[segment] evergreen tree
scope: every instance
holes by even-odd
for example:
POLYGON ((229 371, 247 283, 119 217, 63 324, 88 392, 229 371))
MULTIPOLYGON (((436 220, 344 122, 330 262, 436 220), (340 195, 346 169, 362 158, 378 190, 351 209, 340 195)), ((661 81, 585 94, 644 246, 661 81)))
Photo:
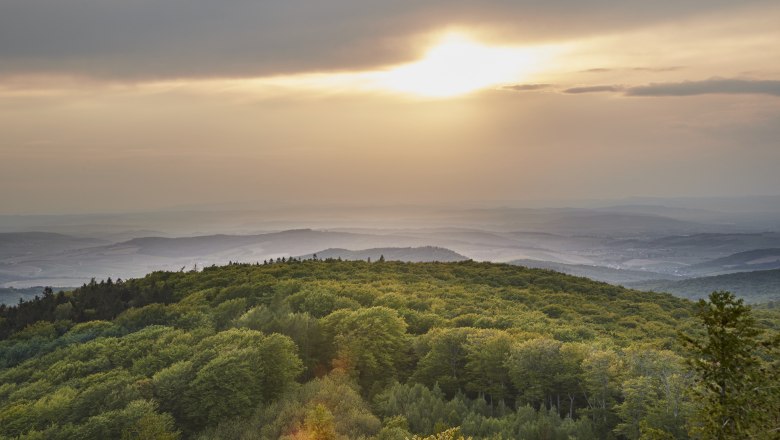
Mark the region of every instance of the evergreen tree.
POLYGON ((778 434, 777 417, 779 413, 776 366, 767 365, 761 357, 769 354, 766 350, 774 344, 762 342, 760 338, 762 333, 751 314, 751 309, 729 292, 720 291, 711 293, 708 301, 702 300, 698 302, 697 316, 704 322, 706 334, 702 339, 683 336, 684 341, 694 354, 689 361, 698 374, 699 385, 695 390, 699 403, 698 412, 691 426, 691 435, 695 438, 719 439, 772 438, 778 434))

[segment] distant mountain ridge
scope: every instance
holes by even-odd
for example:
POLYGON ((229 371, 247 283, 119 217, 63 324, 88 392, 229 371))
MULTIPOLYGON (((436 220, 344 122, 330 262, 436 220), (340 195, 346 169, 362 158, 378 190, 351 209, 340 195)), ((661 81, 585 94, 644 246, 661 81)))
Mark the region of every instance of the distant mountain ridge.
MULTIPOLYGON (((251 263, 291 256, 330 258, 349 260, 384 259, 411 262, 476 260, 508 263, 551 270, 619 285, 703 277, 746 271, 780 269, 780 232, 759 232, 697 233, 667 236, 623 236, 622 232, 615 236, 584 235, 585 229, 573 234, 521 230, 469 229, 448 226, 439 228, 383 229, 362 228, 333 230, 303 228, 245 234, 226 234, 167 236, 163 233, 127 239, 128 234, 118 233, 115 240, 88 238, 45 232, 0 233, 0 286, 19 289, 32 286, 78 286, 94 278, 134 278, 158 270, 176 271, 235 262, 251 263)), ((531 213, 529 222, 548 226, 553 219, 549 214, 562 213, 568 216, 588 216, 587 212, 562 209, 531 213)), ((582 225, 587 225, 605 219, 598 214, 582 225)), ((634 217, 618 215, 609 218, 629 222, 634 217)), ((603 227, 619 226, 622 221, 608 221, 603 227)), ((486 213, 476 210, 478 216, 486 213)))
POLYGON ((107 242, 103 240, 78 237, 56 233, 46 232, 11 232, 9 233, 0 233, 0 259, 9 258, 17 258, 29 255, 44 253, 52 253, 75 249, 105 245, 107 242))
MULTIPOLYGON (((93 240, 83 242, 83 246, 77 245, 81 239, 58 234, 51 234, 56 240, 47 245, 46 241, 37 240, 38 235, 28 234, 29 245, 9 247, 7 258, 0 258, 0 287, 24 287, 41 285, 60 286, 70 286, 79 285, 94 277, 100 279, 109 277, 126 279, 140 276, 156 270, 170 270, 226 264, 231 261, 258 262, 268 259, 310 254, 325 249, 341 247, 356 249, 364 249, 403 246, 413 247, 431 245, 430 241, 422 237, 412 237, 399 234, 369 234, 307 229, 295 229, 277 232, 249 235, 232 235, 222 234, 172 238, 164 237, 142 237, 116 243, 109 243, 93 240), (65 241, 64 245, 58 245, 58 241, 65 241)), ((466 258, 443 254, 433 257, 446 261, 459 261, 466 258)), ((430 261, 416 257, 407 261, 430 261)), ((4 249, 0 241, 0 252, 4 249)), ((20 234, 10 234, 16 237, 20 234)))
POLYGON ((449 249, 432 246, 424 246, 422 247, 403 247, 374 248, 359 250, 350 250, 339 248, 330 248, 311 254, 300 256, 304 259, 313 258, 315 254, 318 259, 327 259, 329 258, 347 260, 367 260, 378 261, 382 256, 386 260, 391 261, 414 262, 451 262, 466 261, 470 259, 449 249))
POLYGON ((625 286, 636 289, 660 292, 666 292, 693 299, 703 298, 713 291, 725 290, 729 291, 751 303, 758 303, 772 301, 780 301, 780 269, 766 270, 734 273, 714 276, 685 279, 676 281, 660 280, 630 283, 625 286))
POLYGON ((756 249, 737 253, 690 266, 687 270, 692 273, 725 272, 738 272, 762 270, 780 269, 780 248, 769 248, 767 249, 756 249))
POLYGON ((628 283, 663 279, 670 276, 656 272, 637 270, 612 268, 603 266, 578 264, 569 264, 546 261, 526 259, 518 259, 508 263, 531 268, 548 269, 570 275, 584 277, 612 284, 623 285, 628 283))
POLYGON ((721 249, 742 248, 746 250, 761 248, 767 248, 780 247, 780 233, 774 232, 764 232, 762 233, 702 233, 686 235, 676 235, 664 237, 652 240, 648 242, 648 246, 659 247, 693 247, 713 249, 721 249))

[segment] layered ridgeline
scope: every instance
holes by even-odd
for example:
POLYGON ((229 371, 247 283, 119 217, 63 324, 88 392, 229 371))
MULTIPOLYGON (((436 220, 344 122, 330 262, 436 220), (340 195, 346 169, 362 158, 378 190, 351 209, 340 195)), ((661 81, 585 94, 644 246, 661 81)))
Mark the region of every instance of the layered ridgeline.
POLYGON ((655 280, 627 283, 630 287, 642 290, 651 290, 661 292, 669 292, 679 296, 690 298, 703 298, 713 290, 727 290, 751 303, 765 303, 770 304, 780 302, 780 269, 747 272, 743 272, 707 277, 703 277, 680 280, 655 280))
POLYGON ((375 261, 381 260, 411 262, 456 262, 470 260, 467 257, 445 248, 430 246, 422 247, 409 247, 401 248, 397 247, 381 248, 374 248, 359 250, 350 250, 338 248, 330 248, 313 254, 301 256, 302 259, 313 259, 311 258, 375 261))
MULTIPOLYGON (((157 272, 137 280, 91 283, 69 293, 48 292, 38 300, 0 310, 0 437, 34 439, 139 438, 309 439, 358 438, 396 439, 433 434, 454 426, 473 438, 635 439, 643 433, 669 434, 672 438, 687 438, 687 423, 699 404, 688 392, 693 380, 678 341, 678 331, 691 335, 702 334, 691 302, 670 295, 639 292, 545 270, 476 262, 436 263, 365 262, 332 260, 210 267, 198 272, 157 272)), ((760 317, 763 327, 777 327, 778 321, 769 309, 760 317)))

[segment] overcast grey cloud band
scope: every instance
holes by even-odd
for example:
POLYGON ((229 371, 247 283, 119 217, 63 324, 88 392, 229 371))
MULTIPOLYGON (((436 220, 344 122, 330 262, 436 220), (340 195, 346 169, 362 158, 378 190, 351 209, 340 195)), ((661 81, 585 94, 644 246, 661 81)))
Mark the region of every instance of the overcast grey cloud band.
POLYGON ((725 0, 678 0, 638 1, 577 0, 523 1, 490 0, 477 3, 465 0, 433 1, 337 0, 316 2, 300 0, 273 1, 241 0, 5 0, 0 3, 0 74, 72 74, 99 78, 128 79, 199 77, 241 77, 294 72, 353 69, 379 66, 408 60, 412 57, 410 39, 433 30, 452 25, 489 26, 515 38, 531 43, 598 34, 689 16, 698 12, 773 3, 768 0, 751 0, 737 3, 725 0))

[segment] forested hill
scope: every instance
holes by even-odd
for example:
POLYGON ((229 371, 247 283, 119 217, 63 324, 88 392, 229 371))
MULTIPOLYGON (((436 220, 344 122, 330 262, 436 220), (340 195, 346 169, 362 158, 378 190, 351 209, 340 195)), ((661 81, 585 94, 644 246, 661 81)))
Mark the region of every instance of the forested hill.
MULTIPOLYGON (((691 303, 666 294, 644 293, 548 270, 532 269, 500 264, 467 262, 453 263, 376 263, 308 260, 281 264, 256 265, 238 264, 206 268, 200 272, 155 272, 144 278, 126 281, 91 283, 68 294, 44 294, 38 301, 28 302, 17 308, 2 308, 2 336, 39 320, 83 322, 91 320, 111 320, 127 309, 153 304, 198 303, 201 312, 209 312, 205 306, 217 307, 226 300, 242 299, 249 307, 281 300, 296 312, 307 312, 319 319, 334 310, 385 305, 396 310, 416 332, 424 332, 434 325, 506 328, 528 324, 531 316, 534 328, 555 323, 557 334, 564 330, 582 332, 590 337, 618 332, 622 338, 641 338, 655 334, 657 323, 678 324, 677 319, 689 316, 691 303)), ((664 336, 673 336, 674 329, 670 327, 664 336)))
MULTIPOLYGON (((667 294, 645 293, 545 270, 479 262, 435 263, 332 261, 292 261, 262 265, 235 264, 189 272, 157 272, 138 280, 94 282, 68 293, 48 292, 38 300, 0 310, 0 438, 80 439, 87 438, 397 439, 432 434, 457 425, 463 434, 479 438, 638 438, 642 427, 685 439, 687 417, 695 406, 686 392, 692 382, 677 341, 677 333, 697 334, 693 303, 667 294)), ((778 323, 769 315, 761 319, 766 327, 778 323)))

